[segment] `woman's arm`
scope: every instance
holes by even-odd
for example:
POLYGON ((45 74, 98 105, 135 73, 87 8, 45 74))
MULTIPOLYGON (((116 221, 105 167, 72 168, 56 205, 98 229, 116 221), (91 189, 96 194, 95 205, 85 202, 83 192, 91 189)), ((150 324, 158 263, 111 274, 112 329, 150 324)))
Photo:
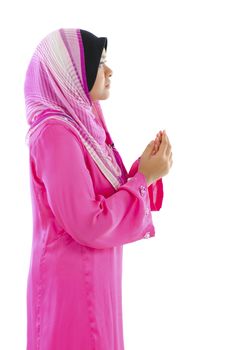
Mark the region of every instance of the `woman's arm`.
MULTIPOLYGON (((163 198, 163 186, 162 177, 154 182, 149 186, 148 187, 148 192, 150 201, 150 205, 151 211, 159 211, 162 206, 163 198)), ((132 165, 130 170, 128 174, 128 177, 132 177, 138 171, 139 161, 139 157, 132 165)))
POLYGON ((42 130, 31 148, 31 155, 34 160, 37 175, 44 184, 47 194, 48 203, 59 225, 79 243, 91 247, 101 249, 120 245, 136 241, 145 238, 151 237, 155 235, 155 231, 150 210, 150 203, 145 175, 137 171, 128 182, 119 187, 118 191, 107 198, 100 194, 95 194, 91 176, 86 163, 81 142, 75 134, 69 128, 58 122, 46 125, 42 130))

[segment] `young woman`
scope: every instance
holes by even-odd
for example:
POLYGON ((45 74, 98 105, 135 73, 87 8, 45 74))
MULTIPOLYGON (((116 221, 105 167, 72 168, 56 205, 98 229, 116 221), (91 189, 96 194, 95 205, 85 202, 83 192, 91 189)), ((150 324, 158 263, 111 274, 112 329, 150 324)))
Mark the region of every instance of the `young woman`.
POLYGON ((172 163, 171 145, 165 132, 159 132, 153 142, 148 145, 142 154, 133 164, 128 173, 108 131, 99 101, 109 98, 112 71, 106 64, 107 38, 97 36, 85 30, 61 28, 47 35, 37 46, 27 69, 25 81, 25 92, 26 114, 29 127, 26 139, 29 147, 30 178, 33 218, 33 234, 27 292, 27 350, 124 350, 123 334, 121 285, 123 245, 154 236, 155 232, 151 212, 161 208, 163 197, 162 177, 168 173, 172 163))

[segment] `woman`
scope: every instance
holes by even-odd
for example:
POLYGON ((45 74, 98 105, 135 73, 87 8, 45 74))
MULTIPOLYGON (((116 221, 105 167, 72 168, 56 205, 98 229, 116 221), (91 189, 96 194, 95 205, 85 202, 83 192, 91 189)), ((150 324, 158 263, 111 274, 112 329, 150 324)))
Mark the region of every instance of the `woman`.
POLYGON ((110 78, 113 72, 105 63, 107 44, 107 38, 103 37, 99 38, 87 31, 80 29, 59 29, 48 34, 37 46, 27 69, 25 81, 25 97, 27 121, 30 127, 27 136, 30 154, 30 180, 33 216, 33 234, 27 292, 27 350, 124 350, 122 317, 121 286, 123 245, 154 236, 155 232, 151 212, 161 208, 163 197, 162 176, 167 174, 172 163, 170 142, 164 132, 158 133, 155 141, 147 146, 141 157, 135 161, 128 173, 108 131, 99 101, 108 98, 110 78))

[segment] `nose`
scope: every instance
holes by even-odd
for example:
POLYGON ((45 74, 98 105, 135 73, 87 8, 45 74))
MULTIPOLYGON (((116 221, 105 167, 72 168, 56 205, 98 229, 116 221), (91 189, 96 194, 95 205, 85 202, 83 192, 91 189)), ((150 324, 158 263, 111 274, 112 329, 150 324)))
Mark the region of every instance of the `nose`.
POLYGON ((106 74, 110 77, 111 77, 113 72, 107 65, 106 67, 106 74))

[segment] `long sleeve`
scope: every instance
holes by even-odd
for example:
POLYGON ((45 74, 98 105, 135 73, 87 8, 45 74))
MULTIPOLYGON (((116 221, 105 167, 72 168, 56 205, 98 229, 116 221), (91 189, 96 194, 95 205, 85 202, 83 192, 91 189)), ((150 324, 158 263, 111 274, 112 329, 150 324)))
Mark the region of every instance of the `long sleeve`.
MULTIPOLYGON (((150 201, 150 207, 151 211, 159 211, 162 206, 163 198, 163 185, 162 178, 160 178, 148 186, 148 193, 150 201)), ((132 165, 130 170, 128 174, 128 177, 130 177, 134 176, 135 173, 138 172, 139 161, 139 157, 132 165)))
POLYGON ((101 249, 120 245, 146 238, 155 236, 155 229, 153 225, 146 180, 145 176, 141 173, 137 172, 124 184, 115 192, 107 198, 100 194, 95 193, 91 175, 86 162, 82 145, 79 139, 70 128, 60 123, 52 123, 44 127, 31 148, 31 154, 34 160, 37 175, 44 185, 46 191, 48 203, 59 225, 79 243, 91 247, 101 249))

